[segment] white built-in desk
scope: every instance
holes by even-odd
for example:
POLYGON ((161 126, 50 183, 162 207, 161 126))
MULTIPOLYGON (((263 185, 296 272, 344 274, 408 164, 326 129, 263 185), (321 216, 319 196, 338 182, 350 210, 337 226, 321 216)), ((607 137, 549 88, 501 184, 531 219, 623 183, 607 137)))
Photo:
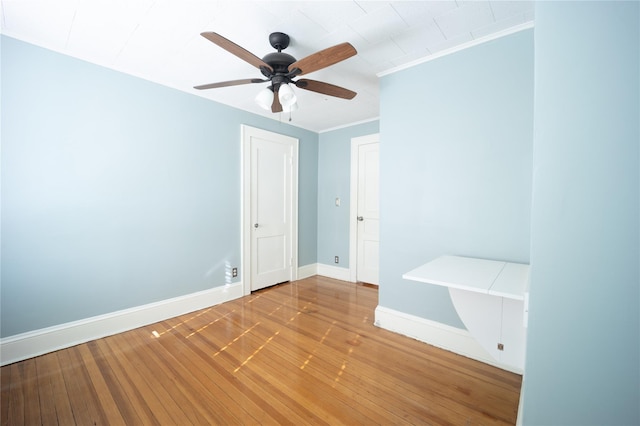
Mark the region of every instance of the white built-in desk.
POLYGON ((455 256, 442 256, 438 258, 404 274, 403 278, 415 281, 491 295, 504 297, 516 300, 524 300, 530 265, 455 256))
POLYGON ((526 328, 526 316, 524 306, 525 294, 528 290, 529 265, 457 256, 442 256, 402 275, 404 279, 447 287, 456 311, 470 333, 496 361, 519 372, 524 370, 524 351, 526 328))

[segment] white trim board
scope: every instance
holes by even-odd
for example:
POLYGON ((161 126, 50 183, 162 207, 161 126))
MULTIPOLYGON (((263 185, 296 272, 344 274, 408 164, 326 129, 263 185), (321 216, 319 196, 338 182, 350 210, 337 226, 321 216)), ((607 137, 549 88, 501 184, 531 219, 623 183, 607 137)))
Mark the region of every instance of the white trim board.
POLYGON ((334 127, 325 129, 318 132, 319 133, 325 133, 350 127, 371 122, 377 121, 381 120, 380 119, 379 115, 375 117, 366 119, 334 127))
POLYGON ((115 334, 127 331, 222 303, 239 298, 243 296, 243 282, 238 282, 218 287, 132 308, 32 331, 0 339, 0 365, 5 365, 115 334))
POLYGON ((340 267, 324 264, 317 264, 317 274, 323 276, 339 280, 346 281, 350 281, 350 270, 347 268, 340 267))
POLYGON ((376 76, 381 77, 419 65, 469 48, 487 42, 519 32, 527 29, 534 28, 534 21, 529 21, 506 29, 453 47, 405 64, 377 73, 376 76))
POLYGON ((498 362, 474 339, 468 331, 388 308, 378 305, 375 311, 375 325, 381 328, 407 336, 423 342, 496 367, 519 374, 523 374, 522 370, 498 362))
POLYGON ((317 275, 318 275, 318 263, 313 263, 315 264, 311 264, 298 267, 298 280, 300 280, 311 277, 317 275))

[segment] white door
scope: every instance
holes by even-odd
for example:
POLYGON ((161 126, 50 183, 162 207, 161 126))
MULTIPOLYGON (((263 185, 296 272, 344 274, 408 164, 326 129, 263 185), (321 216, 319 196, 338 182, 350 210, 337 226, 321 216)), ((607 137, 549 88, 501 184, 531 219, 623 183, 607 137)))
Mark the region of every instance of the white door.
POLYGON ((356 192, 357 190, 356 213, 356 280, 377 285, 379 281, 379 145, 377 135, 373 138, 360 139, 353 150, 357 157, 357 164, 354 160, 358 172, 353 174, 357 177, 356 192))
POLYGON ((297 139, 262 130, 243 126, 243 138, 245 158, 245 193, 245 199, 249 206, 244 206, 245 216, 245 232, 248 237, 249 250, 244 249, 250 259, 244 259, 243 264, 248 265, 249 271, 243 266, 243 277, 250 277, 249 291, 253 291, 279 283, 296 279, 297 261, 297 231, 295 226, 297 213, 297 139))

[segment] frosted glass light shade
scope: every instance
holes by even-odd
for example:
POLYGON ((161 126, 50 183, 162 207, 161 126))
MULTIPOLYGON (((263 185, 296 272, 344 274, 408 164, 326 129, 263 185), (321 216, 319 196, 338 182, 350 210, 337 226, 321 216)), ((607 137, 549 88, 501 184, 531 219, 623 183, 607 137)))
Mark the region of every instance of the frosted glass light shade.
POLYGON ((258 93, 255 99, 256 103, 263 108, 270 111, 272 106, 273 98, 273 91, 269 88, 265 88, 258 93))
POLYGON ((293 90, 289 84, 282 84, 279 88, 279 99, 281 104, 283 108, 287 108, 296 103, 297 98, 293 90))

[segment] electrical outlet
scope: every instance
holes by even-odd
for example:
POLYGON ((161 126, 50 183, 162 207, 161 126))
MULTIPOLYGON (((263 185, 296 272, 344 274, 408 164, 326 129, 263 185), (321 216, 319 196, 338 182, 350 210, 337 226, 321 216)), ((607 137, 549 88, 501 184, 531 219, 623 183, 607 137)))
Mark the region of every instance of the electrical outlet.
POLYGON ((335 256, 335 259, 334 261, 337 265, 339 262, 339 256, 335 256))
POLYGON ((232 277, 237 277, 238 275, 238 271, 237 267, 233 267, 235 268, 232 268, 232 277))

